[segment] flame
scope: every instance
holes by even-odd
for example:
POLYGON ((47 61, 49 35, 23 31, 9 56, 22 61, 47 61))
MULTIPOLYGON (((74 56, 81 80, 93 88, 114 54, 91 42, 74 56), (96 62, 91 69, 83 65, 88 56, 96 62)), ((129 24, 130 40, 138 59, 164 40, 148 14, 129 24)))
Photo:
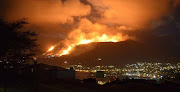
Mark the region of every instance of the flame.
POLYGON ((102 36, 96 36, 96 35, 89 39, 81 39, 72 44, 70 44, 66 47, 68 48, 66 48, 61 51, 60 50, 60 55, 58 56, 68 55, 72 50, 75 46, 84 44, 88 44, 94 42, 118 42, 122 40, 122 38, 121 34, 118 34, 110 36, 105 34, 100 35, 102 36))
POLYGON ((66 49, 64 50, 63 50, 61 54, 58 56, 61 56, 69 54, 69 53, 72 49, 74 47, 70 46, 66 49))
MULTIPOLYGON (((83 19, 79 24, 79 27, 68 34, 67 38, 63 41, 62 40, 63 45, 63 49, 62 47, 61 50, 57 53, 54 54, 60 56, 71 54, 70 53, 76 46, 84 44, 88 44, 94 42, 117 42, 126 40, 126 39, 130 37, 126 36, 122 36, 122 32, 121 34, 118 30, 117 32, 118 29, 113 28, 115 27, 110 28, 101 24, 96 23, 94 24, 88 20, 87 19, 83 19)), ((48 51, 52 51, 55 47, 56 46, 52 46, 48 51)), ((58 45, 57 43, 56 47, 58 45)))
POLYGON ((93 42, 90 40, 82 39, 81 41, 80 39, 80 44, 87 44, 93 42))
POLYGON ((48 50, 48 52, 53 51, 55 47, 56 46, 51 46, 48 50))

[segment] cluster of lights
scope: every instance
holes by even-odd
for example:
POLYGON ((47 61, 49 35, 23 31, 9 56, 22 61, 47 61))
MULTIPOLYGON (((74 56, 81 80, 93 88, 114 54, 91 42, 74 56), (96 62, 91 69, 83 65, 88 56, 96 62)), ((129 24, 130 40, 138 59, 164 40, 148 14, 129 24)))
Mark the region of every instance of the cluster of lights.
POLYGON ((156 79, 160 79, 164 76, 162 75, 166 75, 169 73, 166 71, 170 70, 174 70, 170 72, 179 73, 180 73, 180 63, 175 64, 165 63, 154 63, 138 62, 135 64, 128 64, 124 66, 126 67, 122 68, 118 68, 114 66, 110 65, 111 66, 100 66, 88 67, 78 64, 80 65, 74 65, 70 66, 73 67, 76 71, 83 72, 92 72, 96 73, 98 71, 104 71, 106 76, 136 76, 138 78, 145 78, 156 79))

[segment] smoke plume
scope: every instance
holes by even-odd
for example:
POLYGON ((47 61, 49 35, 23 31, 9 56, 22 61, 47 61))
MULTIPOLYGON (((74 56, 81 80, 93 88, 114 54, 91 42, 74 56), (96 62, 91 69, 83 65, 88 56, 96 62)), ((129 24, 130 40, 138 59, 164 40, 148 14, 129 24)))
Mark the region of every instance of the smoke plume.
POLYGON ((150 30, 160 26, 163 24, 161 18, 172 16, 172 12, 180 5, 180 0, 1 0, 0 7, 0 13, 1 11, 0 17, 6 20, 11 21, 23 18, 28 18, 30 25, 28 25, 28 28, 34 31, 35 30, 39 35, 38 42, 43 50, 47 50, 51 45, 57 45, 57 43, 61 42, 64 48, 68 49, 68 46, 72 46, 91 42, 118 41, 123 41, 127 39, 135 39, 135 35, 137 34, 139 30, 150 30))

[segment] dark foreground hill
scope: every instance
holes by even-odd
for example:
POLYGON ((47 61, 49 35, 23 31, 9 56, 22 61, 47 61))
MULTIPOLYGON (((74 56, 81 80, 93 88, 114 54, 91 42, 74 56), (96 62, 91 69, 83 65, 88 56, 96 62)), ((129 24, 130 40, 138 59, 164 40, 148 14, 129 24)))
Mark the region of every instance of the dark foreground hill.
MULTIPOLYGON (((33 85, 28 83, 17 83, 19 82, 9 85, 8 86, 8 92, 179 92, 180 90, 180 84, 171 82, 168 82, 168 81, 161 84, 153 83, 146 80, 133 80, 117 81, 104 85, 102 85, 102 86, 95 83, 97 81, 90 80, 86 82, 78 80, 56 80, 52 81, 41 82, 36 85, 35 89, 35 91, 33 85)), ((1 89, 0 91, 1 92, 1 89)))

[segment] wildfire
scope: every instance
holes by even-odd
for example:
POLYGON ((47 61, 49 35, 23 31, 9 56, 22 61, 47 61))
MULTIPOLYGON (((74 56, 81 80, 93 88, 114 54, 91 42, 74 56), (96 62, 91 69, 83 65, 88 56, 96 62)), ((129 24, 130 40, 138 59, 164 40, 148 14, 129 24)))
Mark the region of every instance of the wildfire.
POLYGON ((88 44, 94 42, 118 42, 122 40, 122 38, 121 34, 113 35, 114 36, 109 36, 105 34, 104 34, 100 36, 94 36, 90 39, 81 39, 78 41, 77 41, 74 43, 68 45, 67 48, 66 48, 61 51, 60 52, 59 56, 61 56, 69 54, 75 46, 84 44, 88 44))
POLYGON ((51 51, 54 50, 55 46, 51 46, 48 50, 49 53, 51 51))
POLYGON ((80 41, 80 44, 87 44, 92 42, 93 41, 89 40, 84 39, 80 41))
POLYGON ((64 49, 60 55, 61 56, 69 54, 69 53, 72 49, 74 47, 70 46, 66 49, 65 50, 64 49))
MULTIPOLYGON (((84 44, 88 44, 94 42, 117 42, 125 40, 129 37, 127 36, 122 36, 122 34, 118 31, 116 30, 118 29, 112 28, 110 30, 110 28, 103 25, 97 23, 93 24, 93 23, 86 19, 82 19, 80 23, 78 28, 69 33, 66 40, 62 41, 63 47, 59 47, 62 49, 58 52, 60 53, 53 53, 56 55, 61 56, 70 54, 70 53, 76 46, 84 44)), ((49 48, 48 52, 53 51, 55 47, 56 46, 53 46, 49 48)), ((56 47, 58 45, 57 43, 56 47)))
MULTIPOLYGON (((104 34, 100 36, 94 36, 90 39, 81 39, 73 43, 74 42, 70 43, 69 42, 69 40, 65 41, 65 43, 69 43, 69 44, 65 45, 68 47, 63 49, 59 52, 59 56, 61 56, 69 54, 77 45, 88 44, 94 42, 118 42, 123 40, 122 37, 122 35, 121 34, 117 34, 115 35, 109 36, 105 34, 104 34)), ((51 46, 48 51, 49 52, 53 50, 54 50, 55 46, 51 46)))

